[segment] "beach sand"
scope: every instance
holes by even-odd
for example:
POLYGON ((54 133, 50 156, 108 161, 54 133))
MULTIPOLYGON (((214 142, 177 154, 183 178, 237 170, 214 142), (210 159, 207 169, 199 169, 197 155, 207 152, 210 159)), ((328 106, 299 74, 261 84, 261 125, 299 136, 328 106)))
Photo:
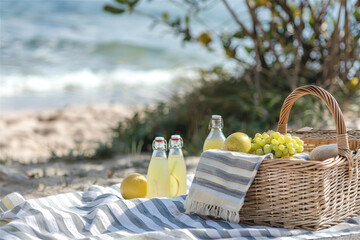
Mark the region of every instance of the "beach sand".
POLYGON ((124 106, 116 104, 97 104, 95 105, 75 106, 70 106, 59 109, 7 112, 2 112, 0 118, 0 160, 8 162, 14 162, 24 164, 44 162, 50 157, 52 150, 58 155, 63 155, 67 153, 72 149, 77 149, 82 150, 96 148, 99 142, 106 142, 111 136, 111 128, 116 126, 119 121, 132 116, 139 107, 128 106, 124 106))
MULTIPOLYGON (((146 174, 148 164, 151 155, 133 155, 117 156, 111 159, 104 159, 96 161, 79 161, 71 163, 66 163, 60 160, 48 162, 51 151, 55 151, 58 155, 66 154, 72 149, 86 150, 97 147, 98 143, 108 141, 111 137, 111 128, 116 126, 118 122, 132 116, 141 107, 125 106, 114 104, 98 104, 82 106, 70 106, 60 109, 7 112, 2 112, 0 118, 0 198, 11 192, 17 191, 27 199, 35 198, 68 192, 84 191, 86 187, 95 184, 107 186, 120 182, 123 177, 134 172, 146 174)), ((189 171, 193 173, 199 159, 198 157, 190 157, 186 159, 189 171)))

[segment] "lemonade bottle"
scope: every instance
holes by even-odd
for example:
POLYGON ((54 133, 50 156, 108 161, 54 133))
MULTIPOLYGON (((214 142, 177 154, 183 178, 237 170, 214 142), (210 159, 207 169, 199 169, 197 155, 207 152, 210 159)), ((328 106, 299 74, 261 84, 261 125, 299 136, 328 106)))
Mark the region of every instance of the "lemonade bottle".
POLYGON ((146 198, 160 197, 170 197, 170 179, 168 161, 166 155, 166 140, 162 137, 156 137, 153 143, 153 151, 152 155, 148 169, 147 176, 147 193, 146 198))
POLYGON ((170 196, 177 196, 186 194, 187 186, 187 179, 186 177, 187 173, 186 166, 183 155, 182 151, 183 141, 180 135, 172 135, 169 144, 169 150, 170 148, 168 159, 169 166, 170 172, 170 196))
POLYGON ((222 117, 219 115, 212 115, 211 121, 209 124, 209 128, 211 128, 211 130, 204 143, 203 150, 204 151, 211 149, 222 149, 225 141, 225 137, 222 131, 223 124, 222 117))

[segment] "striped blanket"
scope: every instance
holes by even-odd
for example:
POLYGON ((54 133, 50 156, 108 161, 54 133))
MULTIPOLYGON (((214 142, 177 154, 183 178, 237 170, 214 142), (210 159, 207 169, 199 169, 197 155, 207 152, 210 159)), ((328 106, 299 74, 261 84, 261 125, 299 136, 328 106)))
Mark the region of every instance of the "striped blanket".
POLYGON ((265 158, 273 158, 272 153, 261 156, 239 152, 235 152, 213 149, 202 153, 199 163, 197 167, 194 179, 185 202, 185 207, 186 213, 196 213, 200 215, 211 216, 229 221, 235 223, 240 222, 240 216, 239 212, 243 204, 247 192, 255 178, 258 169, 265 158))
MULTIPOLYGON (((108 187, 91 186, 84 192, 68 193, 36 199, 27 200, 14 208, 0 214, 0 218, 5 218, 11 221, 0 228, 0 239, 136 239, 217 239, 221 238, 234 239, 316 239, 328 237, 336 237, 355 234, 360 234, 360 216, 347 221, 329 229, 313 232, 302 230, 291 230, 259 226, 252 226, 230 223, 223 221, 205 220, 194 214, 189 215, 185 214, 184 205, 185 195, 172 198, 160 198, 124 200, 119 191, 119 184, 108 187)), ((194 175, 188 175, 188 186, 192 182, 194 175)))

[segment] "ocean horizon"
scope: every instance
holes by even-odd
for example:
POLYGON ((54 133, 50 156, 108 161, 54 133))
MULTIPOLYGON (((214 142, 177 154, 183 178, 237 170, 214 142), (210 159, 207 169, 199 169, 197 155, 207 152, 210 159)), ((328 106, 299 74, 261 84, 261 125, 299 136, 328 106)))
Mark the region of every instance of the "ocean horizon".
MULTIPOLYGON (((232 65, 231 61, 227 60, 221 50, 215 46, 214 51, 210 52, 198 43, 182 43, 181 39, 162 25, 151 27, 152 23, 149 19, 134 14, 112 15, 102 10, 106 3, 115 3, 114 1, 98 0, 50 0, 22 0, 18 1, 0 0, 0 84, 1 110, 35 109, 61 107, 71 104, 85 104, 113 102, 128 105, 152 103, 166 98, 181 87, 175 79, 190 78, 195 79, 199 68, 207 68, 218 65, 232 65)), ((232 27, 231 20, 221 5, 209 9, 200 16, 213 28, 232 27)), ((151 1, 141 3, 141 9, 153 14, 160 14, 165 11, 171 16, 181 16, 181 11, 166 1, 151 1)), ((200 33, 205 30, 201 24, 194 23, 194 33, 200 33)))

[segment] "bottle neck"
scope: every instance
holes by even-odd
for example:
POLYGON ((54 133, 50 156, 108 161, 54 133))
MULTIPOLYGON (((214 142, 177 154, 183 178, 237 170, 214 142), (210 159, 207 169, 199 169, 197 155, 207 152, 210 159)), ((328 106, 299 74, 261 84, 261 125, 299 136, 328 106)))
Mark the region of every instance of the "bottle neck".
POLYGON ((169 156, 172 155, 178 155, 182 156, 183 155, 182 150, 181 148, 170 148, 169 155, 169 156))
POLYGON ((152 158, 167 158, 166 153, 167 152, 163 149, 155 149, 152 154, 152 158))
POLYGON ((208 136, 207 135, 207 139, 220 139, 225 140, 225 137, 223 133, 221 128, 211 128, 211 130, 208 136))
POLYGON ((211 129, 220 129, 220 132, 223 126, 223 124, 222 119, 212 119, 210 125, 211 129))

